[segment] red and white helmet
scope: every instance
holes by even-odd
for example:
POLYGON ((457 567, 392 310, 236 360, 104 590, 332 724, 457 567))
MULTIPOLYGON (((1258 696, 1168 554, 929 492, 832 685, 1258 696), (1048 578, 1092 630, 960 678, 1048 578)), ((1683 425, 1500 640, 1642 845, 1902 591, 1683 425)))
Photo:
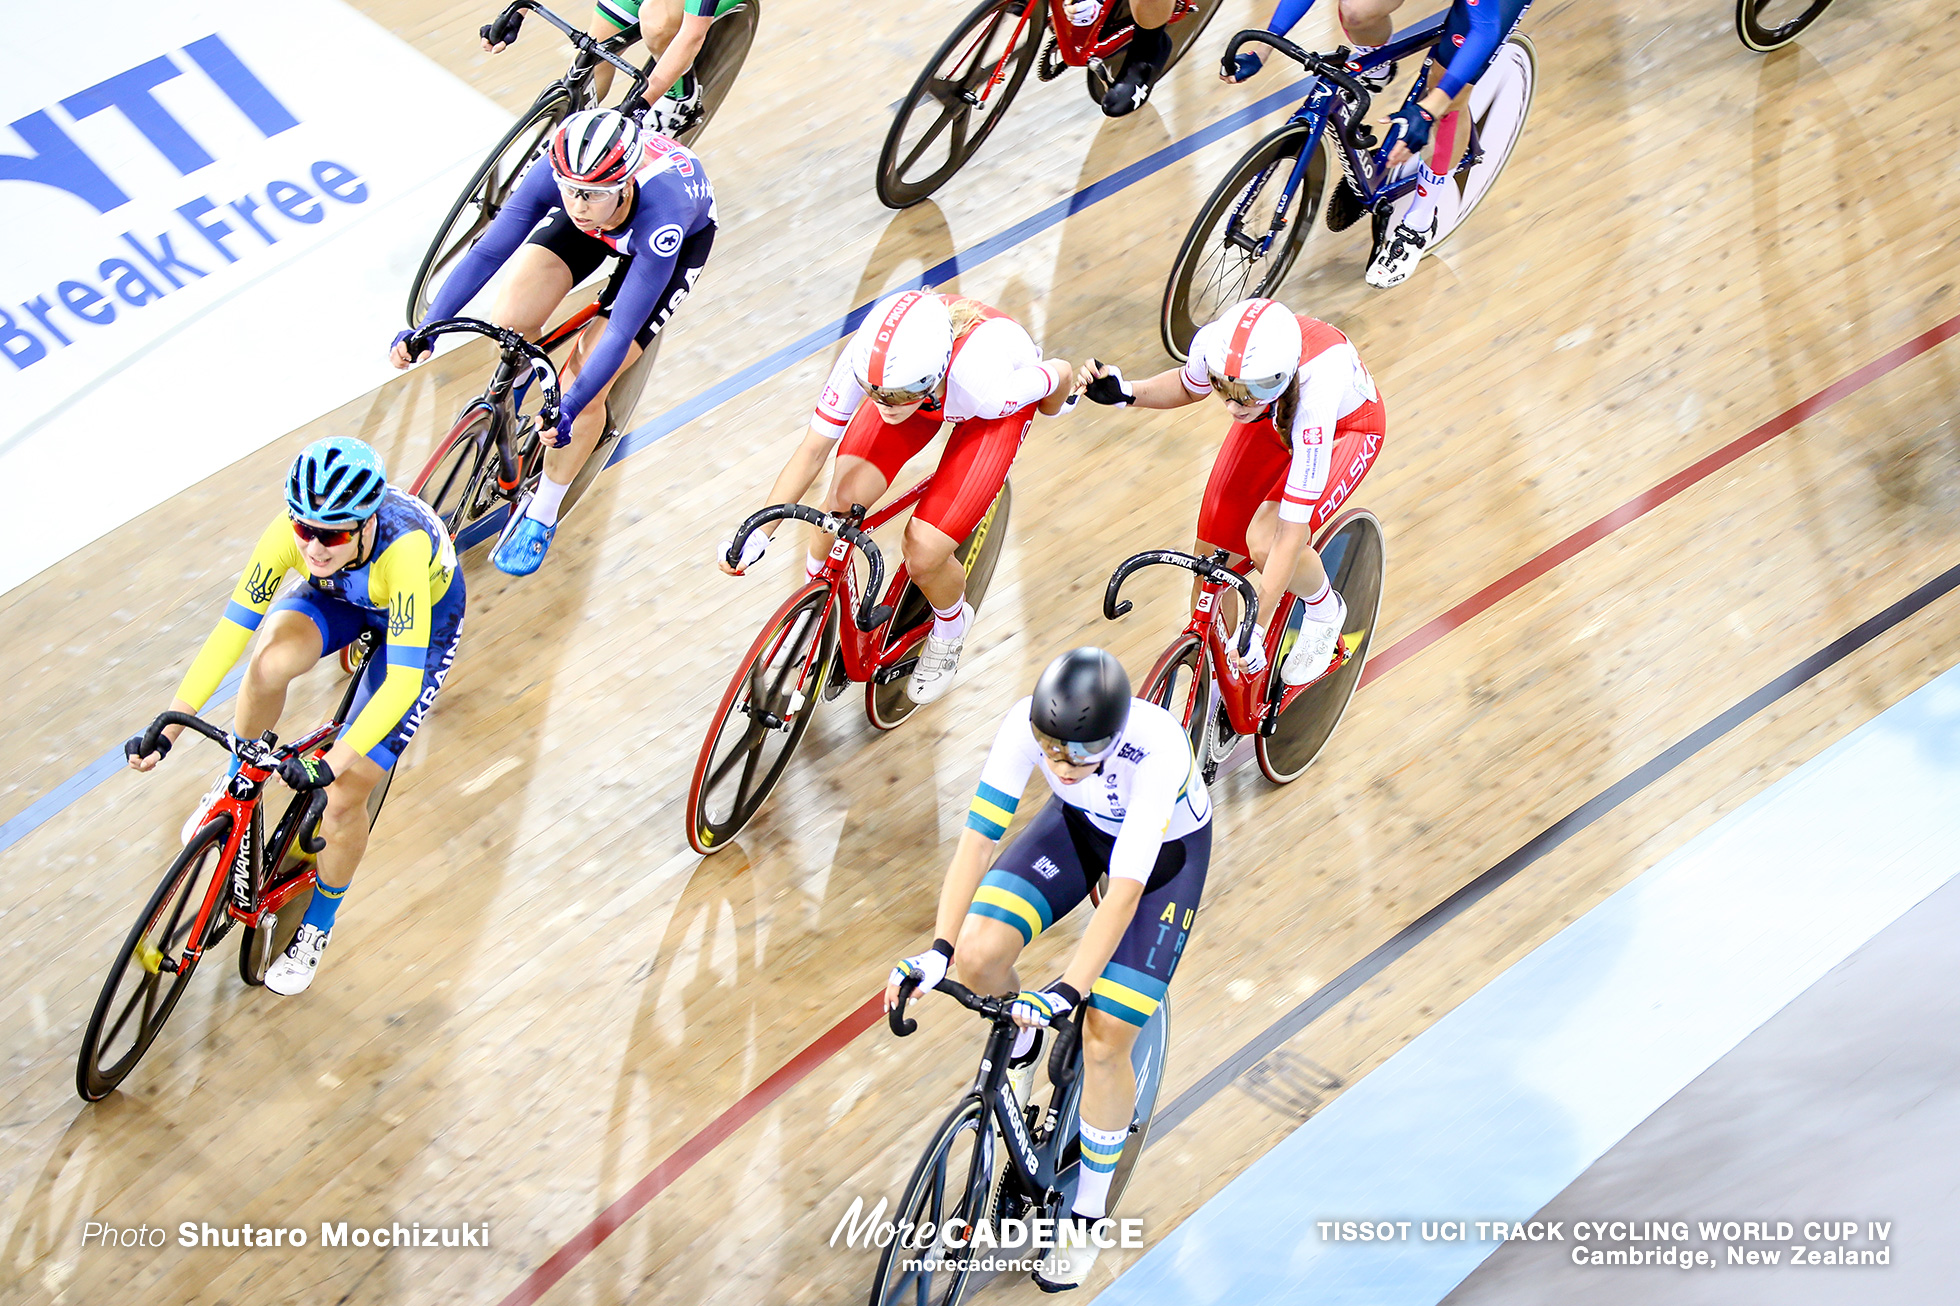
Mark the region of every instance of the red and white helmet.
POLYGON ((1303 335, 1296 315, 1275 300, 1254 297, 1232 306, 1218 320, 1227 330, 1209 332, 1202 360, 1215 390, 1229 400, 1243 405, 1266 404, 1279 396, 1298 370, 1303 348, 1303 335))
POLYGON ((552 138, 548 153, 552 170, 560 181, 582 188, 598 190, 621 190, 644 161, 640 128, 627 116, 611 109, 591 109, 575 113, 564 121, 552 138))
POLYGON ((922 291, 906 291, 876 303, 855 334, 850 347, 851 368, 856 381, 875 402, 891 407, 901 407, 927 398, 941 382, 950 363, 954 337, 950 314, 939 295, 922 291))

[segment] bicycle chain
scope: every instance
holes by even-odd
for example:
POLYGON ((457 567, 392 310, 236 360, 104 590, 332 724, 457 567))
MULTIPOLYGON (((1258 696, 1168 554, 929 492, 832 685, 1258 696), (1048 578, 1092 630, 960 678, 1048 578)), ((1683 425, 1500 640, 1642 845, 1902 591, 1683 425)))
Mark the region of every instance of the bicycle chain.
POLYGON ((1051 31, 1047 38, 1047 43, 1040 56, 1037 66, 1037 76, 1042 83, 1051 82, 1069 70, 1069 65, 1064 61, 1058 61, 1056 57, 1059 53, 1057 37, 1051 31))

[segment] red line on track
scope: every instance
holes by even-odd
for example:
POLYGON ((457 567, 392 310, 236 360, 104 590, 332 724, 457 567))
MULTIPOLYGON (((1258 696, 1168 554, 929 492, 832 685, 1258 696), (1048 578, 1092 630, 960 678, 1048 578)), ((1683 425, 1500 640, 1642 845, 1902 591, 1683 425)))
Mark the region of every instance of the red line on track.
POLYGON ((1954 316, 1860 368, 1560 541, 1493 583, 1401 639, 1369 661, 1360 683, 1362 687, 1414 656, 1512 594, 1707 477, 1886 374, 1960 333, 1960 315, 1954 316))
MULTIPOLYGON (((1528 584, 1729 464, 1960 332, 1958 314, 1872 361, 1557 543, 1370 659, 1362 686, 1413 657, 1528 584)), ((502 1301, 499 1306, 531 1306, 609 1236, 726 1139, 878 1021, 882 1013, 882 991, 845 1017, 684 1143, 535 1270, 502 1301)))

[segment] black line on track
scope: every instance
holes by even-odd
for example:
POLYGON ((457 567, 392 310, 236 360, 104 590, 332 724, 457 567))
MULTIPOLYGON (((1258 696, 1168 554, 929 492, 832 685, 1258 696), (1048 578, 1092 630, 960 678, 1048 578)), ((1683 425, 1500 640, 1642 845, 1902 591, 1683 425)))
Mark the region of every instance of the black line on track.
POLYGON ((1153 1122, 1148 1146, 1155 1146, 1231 1083, 1437 931, 1530 866, 1775 702, 1960 586, 1960 566, 1953 567, 1795 665, 1569 813, 1440 902, 1273 1023, 1177 1097, 1153 1122))

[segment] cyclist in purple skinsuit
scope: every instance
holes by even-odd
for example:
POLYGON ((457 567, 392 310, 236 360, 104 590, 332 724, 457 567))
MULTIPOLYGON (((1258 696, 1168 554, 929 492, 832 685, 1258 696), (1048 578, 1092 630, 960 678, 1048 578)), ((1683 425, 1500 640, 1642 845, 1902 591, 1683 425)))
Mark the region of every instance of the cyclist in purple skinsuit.
MULTIPOLYGON (((513 268, 490 314, 492 321, 535 338, 566 295, 611 256, 621 259, 600 297, 600 317, 580 333, 561 370, 567 384, 556 431, 544 433, 548 447, 538 488, 511 519, 491 558, 506 574, 527 575, 537 570, 556 531, 557 514, 572 480, 605 432, 605 397, 617 376, 640 356, 691 290, 717 233, 715 198, 702 162, 690 150, 612 110, 594 109, 573 115, 557 130, 546 158, 532 165, 489 227, 456 267, 432 301, 425 323, 455 316, 508 260, 513 268)), ((390 356, 397 369, 412 366, 408 331, 397 337, 390 356)))

